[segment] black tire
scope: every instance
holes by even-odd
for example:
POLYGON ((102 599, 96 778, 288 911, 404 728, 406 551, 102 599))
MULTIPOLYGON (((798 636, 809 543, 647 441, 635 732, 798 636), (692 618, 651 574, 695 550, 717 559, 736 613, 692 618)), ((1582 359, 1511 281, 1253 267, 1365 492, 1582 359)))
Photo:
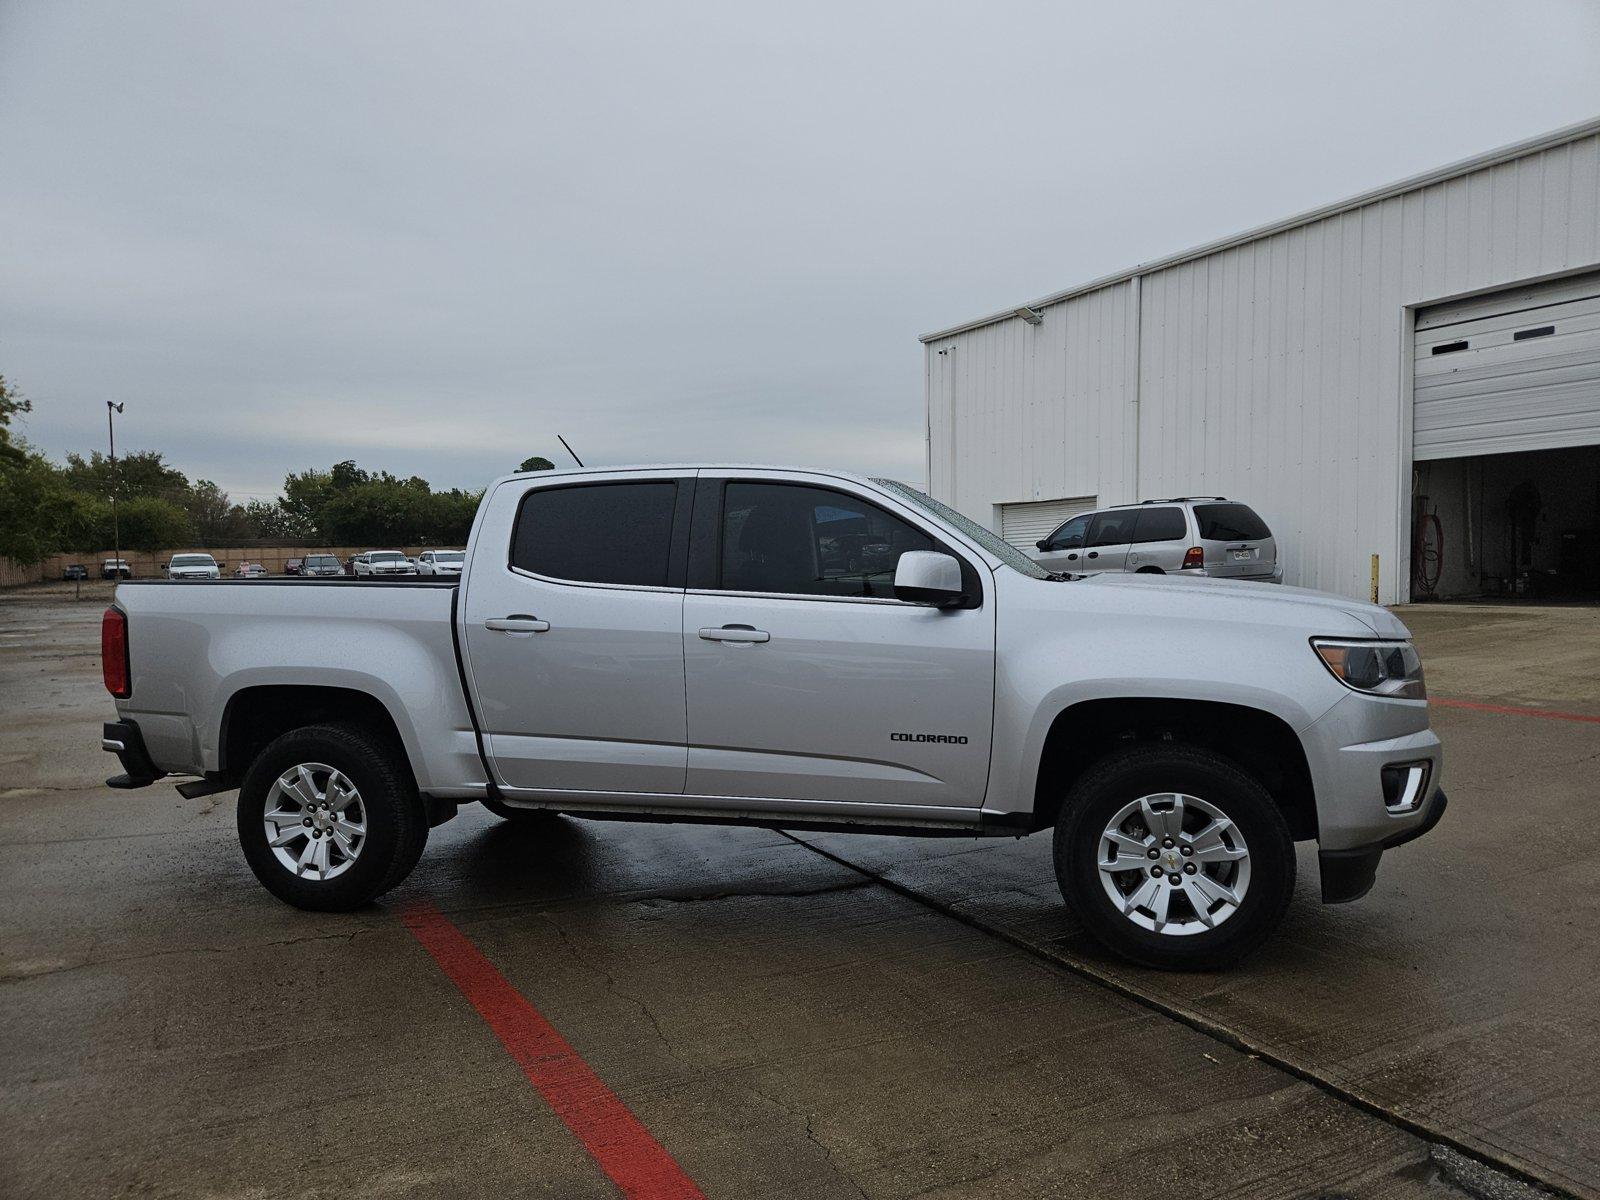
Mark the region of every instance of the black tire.
POLYGON ((484 808, 496 816, 508 821, 527 826, 550 825, 560 818, 561 812, 549 809, 530 809, 516 808, 506 805, 491 797, 484 797, 481 802, 484 808))
POLYGON ((357 725, 330 724, 304 727, 283 734, 268 745, 253 762, 240 789, 237 810, 238 837, 247 862, 264 888, 293 907, 316 911, 349 911, 362 907, 399 884, 412 871, 426 844, 429 823, 402 749, 394 740, 357 725), (266 833, 264 818, 268 797, 279 776, 303 762, 324 764, 344 774, 359 791, 367 826, 366 836, 347 868, 325 880, 300 877, 278 860, 266 833))
MULTIPOLYGON (((1165 743, 1136 746, 1114 753, 1085 771, 1065 800, 1054 833, 1054 863, 1062 895, 1089 933, 1114 953, 1145 966, 1176 970, 1209 970, 1231 965, 1260 946, 1280 923, 1293 891, 1296 868, 1294 845, 1280 808, 1259 782, 1223 756, 1198 747, 1165 743), (1234 823, 1248 850, 1250 875, 1240 903, 1213 927, 1181 935, 1144 928, 1112 902, 1098 868, 1102 834, 1123 806, 1158 793, 1181 793, 1207 802, 1234 823)), ((1174 885, 1174 898, 1169 901, 1180 920, 1197 921, 1200 916, 1187 897, 1187 886, 1174 885)), ((1115 877, 1131 892, 1144 877, 1130 872, 1115 877)), ((1191 804, 1190 820, 1210 821, 1191 804)))

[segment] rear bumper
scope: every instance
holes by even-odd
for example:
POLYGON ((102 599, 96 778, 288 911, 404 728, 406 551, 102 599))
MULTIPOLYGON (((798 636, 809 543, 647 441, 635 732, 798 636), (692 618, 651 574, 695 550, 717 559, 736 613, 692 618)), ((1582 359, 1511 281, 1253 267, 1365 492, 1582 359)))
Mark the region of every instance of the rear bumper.
POLYGON ((106 779, 107 786, 119 789, 131 789, 145 787, 163 777, 165 773, 155 766, 146 748, 142 734, 137 724, 128 720, 104 723, 102 733, 102 749, 116 754, 125 773, 106 779))
POLYGON ((1375 880, 1376 871, 1384 851, 1416 839, 1431 831, 1443 816, 1447 806, 1447 798, 1443 790, 1435 790, 1431 800, 1424 806, 1421 821, 1394 833, 1382 841, 1354 848, 1319 852, 1319 864, 1323 903, 1342 903, 1359 899, 1369 891, 1375 880))

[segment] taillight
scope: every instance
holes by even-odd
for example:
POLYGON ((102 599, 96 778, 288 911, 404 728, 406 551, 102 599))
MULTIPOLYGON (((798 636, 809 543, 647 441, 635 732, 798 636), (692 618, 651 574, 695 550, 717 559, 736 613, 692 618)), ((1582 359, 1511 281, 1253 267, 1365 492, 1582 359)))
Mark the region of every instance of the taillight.
POLYGON ((125 614, 112 606, 103 613, 101 633, 103 678, 106 689, 115 698, 128 698, 131 694, 131 676, 128 653, 127 624, 125 614))
POLYGON ((1204 555, 1202 546, 1191 546, 1186 552, 1180 569, 1193 569, 1204 568, 1204 555))

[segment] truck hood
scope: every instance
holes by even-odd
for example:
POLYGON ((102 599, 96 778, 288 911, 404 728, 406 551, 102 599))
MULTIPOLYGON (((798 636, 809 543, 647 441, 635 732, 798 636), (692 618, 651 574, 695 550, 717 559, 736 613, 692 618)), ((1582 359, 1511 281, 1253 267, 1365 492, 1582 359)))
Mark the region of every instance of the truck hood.
MULTIPOLYGON (((1383 607, 1320 591, 1265 583, 1252 583, 1201 577, 1127 573, 1104 573, 1059 585, 1105 590, 1109 600, 1117 589, 1133 589, 1136 594, 1162 596, 1192 612, 1195 606, 1232 606, 1243 611, 1261 604, 1261 612, 1279 623, 1300 611, 1310 634, 1336 635, 1344 631, 1332 623, 1336 613, 1359 624, 1373 636, 1388 638, 1410 638, 1404 623, 1383 607)), ((1352 636, 1366 636, 1358 630, 1350 630, 1352 636)))

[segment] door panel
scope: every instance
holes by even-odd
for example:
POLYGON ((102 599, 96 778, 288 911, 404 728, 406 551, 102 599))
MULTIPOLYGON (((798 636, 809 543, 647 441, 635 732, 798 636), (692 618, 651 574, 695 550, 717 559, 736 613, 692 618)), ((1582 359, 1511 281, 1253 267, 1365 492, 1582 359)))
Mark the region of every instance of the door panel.
POLYGON ((669 554, 662 542, 687 515, 670 488, 641 493, 606 492, 604 479, 560 488, 531 488, 524 480, 501 485, 483 527, 508 529, 520 504, 510 557, 569 572, 613 579, 609 585, 546 578, 506 563, 506 548, 476 548, 461 605, 465 649, 486 749, 498 783, 510 789, 677 793, 683 789, 687 759, 682 638, 683 591, 634 582, 667 578, 669 554), (525 502, 524 489, 545 496, 542 509, 525 502))
POLYGON ((911 605, 690 592, 684 601, 683 640, 688 702, 689 747, 687 793, 697 794, 966 807, 981 806, 988 774, 994 671, 993 608, 943 610, 911 605), (744 625, 769 637, 765 642, 706 640, 699 632, 744 625))
POLYGON ((1104 510, 1095 514, 1090 524, 1080 565, 1074 569, 1087 574, 1123 570, 1129 551, 1138 509, 1104 510))
POLYGON ((937 532, 886 499, 835 479, 804 483, 790 478, 714 478, 702 473, 683 622, 689 749, 688 794, 977 809, 982 803, 988 775, 994 686, 994 604, 985 597, 987 573, 962 560, 970 607, 941 610, 893 600, 893 573, 899 554, 919 549, 954 553, 937 532))

